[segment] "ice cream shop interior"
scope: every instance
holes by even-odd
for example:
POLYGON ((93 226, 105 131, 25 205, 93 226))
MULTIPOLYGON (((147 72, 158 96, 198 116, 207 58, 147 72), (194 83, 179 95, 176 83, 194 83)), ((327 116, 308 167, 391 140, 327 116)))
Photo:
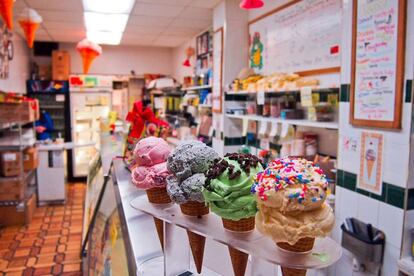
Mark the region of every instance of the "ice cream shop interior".
POLYGON ((45 0, 0 0, 0 275, 189 276, 414 276, 414 115, 413 111, 414 47, 414 0, 45 0))

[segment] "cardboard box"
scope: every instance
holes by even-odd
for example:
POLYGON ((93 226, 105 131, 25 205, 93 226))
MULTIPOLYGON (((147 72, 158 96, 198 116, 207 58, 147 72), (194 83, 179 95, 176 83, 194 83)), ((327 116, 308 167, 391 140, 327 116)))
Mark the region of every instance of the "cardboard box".
POLYGON ((5 226, 22 225, 27 225, 31 222, 37 207, 37 203, 36 194, 34 193, 27 199, 26 199, 22 205, 12 206, 0 206, 0 224, 5 226))
POLYGON ((36 147, 26 149, 23 153, 23 163, 24 171, 29 171, 37 168, 38 166, 39 161, 38 158, 38 152, 36 147))
POLYGON ((24 199, 25 186, 25 181, 24 177, 12 177, 8 178, 2 178, 0 181, 0 201, 11 201, 20 200, 24 199))
POLYGON ((52 72, 50 64, 40 64, 39 66, 38 64, 39 71, 38 75, 39 75, 40 80, 51 80, 52 74, 52 72))
POLYGON ((21 156, 20 152, 16 152, 6 151, 4 152, 0 152, 0 173, 1 175, 6 177, 13 176, 18 176, 21 172, 21 156))
POLYGON ((70 71, 70 56, 68 52, 66 51, 56 51, 56 50, 52 52, 52 76, 53 80, 67 81, 69 79, 70 71))
POLYGON ((0 123, 21 122, 32 122, 38 120, 40 115, 39 107, 39 103, 37 99, 32 99, 29 101, 24 101, 18 104, 10 103, 0 103, 0 123))

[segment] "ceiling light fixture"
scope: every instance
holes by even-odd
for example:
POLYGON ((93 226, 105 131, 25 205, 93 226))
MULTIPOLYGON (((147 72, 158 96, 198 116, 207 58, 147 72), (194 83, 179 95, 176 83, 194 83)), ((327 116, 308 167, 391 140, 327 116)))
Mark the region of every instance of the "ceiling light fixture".
POLYGON ((87 38, 95 43, 104 44, 116 45, 120 44, 124 30, 125 30, 128 19, 135 2, 135 0, 83 0, 84 12, 84 19, 87 32, 87 38))
POLYGON ((128 19, 128 14, 109 14, 90 12, 84 12, 84 18, 87 31, 97 31, 120 32, 124 32, 128 19))
POLYGON ((92 41, 98 44, 118 45, 120 44, 123 33, 121 32, 117 32, 97 31, 89 31, 88 29, 87 34, 87 38, 92 41))
POLYGON ((129 14, 134 6, 135 0, 83 0, 84 11, 89 11, 103 13, 118 13, 129 14))

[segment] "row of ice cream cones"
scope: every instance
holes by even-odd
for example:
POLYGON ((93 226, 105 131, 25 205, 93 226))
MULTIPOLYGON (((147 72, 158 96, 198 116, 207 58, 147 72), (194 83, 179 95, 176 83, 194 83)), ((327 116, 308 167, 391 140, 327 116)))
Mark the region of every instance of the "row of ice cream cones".
MULTIPOLYGON (((292 252, 309 252, 312 248, 316 237, 324 237, 331 231, 333 224, 333 212, 324 202, 327 182, 320 168, 308 161, 301 159, 283 159, 272 162, 267 169, 263 169, 257 157, 250 154, 234 153, 221 158, 213 149, 198 141, 184 142, 171 151, 167 143, 161 138, 149 137, 138 141, 134 151, 137 167, 132 170, 132 181, 139 188, 146 189, 148 201, 154 204, 166 204, 175 203, 180 205, 181 212, 185 215, 200 218, 209 214, 210 210, 222 218, 224 229, 234 232, 250 232, 256 228, 262 233, 272 238, 280 249, 292 252), (310 227, 301 227, 301 223, 310 227)), ((187 230, 187 234, 197 272, 201 273, 202 269, 205 241, 205 237, 187 230)), ((248 259, 248 254, 229 246, 229 252, 235 276, 245 275, 248 259)), ((305 275, 307 270, 282 267, 283 275, 305 275)), ((154 218, 161 246, 164 246, 163 222, 154 218)))

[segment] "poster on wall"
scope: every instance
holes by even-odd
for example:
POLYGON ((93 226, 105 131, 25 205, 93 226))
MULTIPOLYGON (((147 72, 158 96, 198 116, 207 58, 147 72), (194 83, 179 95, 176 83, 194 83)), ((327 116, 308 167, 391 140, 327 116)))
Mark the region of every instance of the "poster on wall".
POLYGON ((250 48, 249 52, 250 56, 249 60, 250 66, 257 73, 268 75, 278 72, 292 72, 317 71, 329 69, 333 72, 339 72, 340 60, 340 54, 339 56, 341 36, 341 18, 342 0, 303 0, 301 1, 291 1, 263 17, 253 20, 249 24, 250 48))
POLYGON ((382 194, 382 175, 383 141, 383 134, 380 133, 362 132, 361 135, 360 168, 360 171, 358 177, 357 187, 364 190, 380 195, 382 194))
POLYGON ((212 111, 216 113, 222 113, 222 91, 223 87, 222 83, 223 63, 223 27, 214 32, 213 41, 214 45, 213 49, 213 76, 212 99, 212 111))
POLYGON ((353 36, 351 90, 351 121, 352 125, 385 128, 401 128, 401 118, 404 72, 405 21, 406 14, 406 0, 392 0, 388 1, 376 0, 354 0, 353 21, 353 36))

